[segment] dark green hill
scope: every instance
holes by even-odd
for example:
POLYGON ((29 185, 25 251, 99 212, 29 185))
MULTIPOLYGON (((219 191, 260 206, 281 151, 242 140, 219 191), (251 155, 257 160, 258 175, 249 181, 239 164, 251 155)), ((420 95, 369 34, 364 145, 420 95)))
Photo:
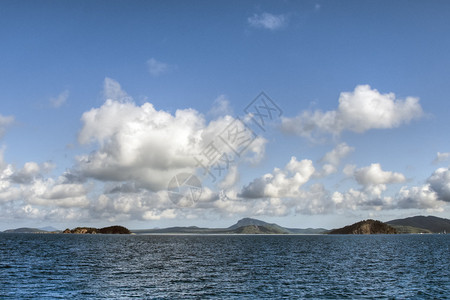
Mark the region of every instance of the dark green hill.
POLYGON ((396 229, 382 222, 377 220, 372 220, 370 219, 368 220, 361 221, 351 225, 346 226, 342 228, 331 230, 328 234, 393 234, 397 233, 396 229))
POLYGON ((392 220, 385 223, 392 225, 408 226, 417 228, 422 229, 428 230, 434 233, 450 232, 450 219, 441 218, 433 216, 416 216, 414 217, 408 217, 408 218, 392 220))
POLYGON ((122 226, 109 226, 111 227, 106 227, 98 229, 97 228, 85 227, 78 227, 72 230, 68 229, 64 230, 63 234, 131 234, 131 232, 126 228, 122 226))

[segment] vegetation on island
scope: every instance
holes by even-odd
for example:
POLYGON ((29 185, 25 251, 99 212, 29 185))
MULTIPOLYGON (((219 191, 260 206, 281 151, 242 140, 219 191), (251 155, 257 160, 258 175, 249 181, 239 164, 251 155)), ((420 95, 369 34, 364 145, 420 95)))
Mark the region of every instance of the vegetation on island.
POLYGON ((109 226, 111 227, 106 227, 98 229, 97 228, 87 227, 78 227, 74 229, 70 230, 71 229, 67 229, 62 232, 65 234, 131 234, 131 231, 126 228, 122 226, 109 226))
POLYGON ((346 226, 342 228, 331 230, 328 234, 396 234, 397 230, 389 225, 380 221, 376 220, 369 219, 367 220, 361 221, 351 225, 346 226))

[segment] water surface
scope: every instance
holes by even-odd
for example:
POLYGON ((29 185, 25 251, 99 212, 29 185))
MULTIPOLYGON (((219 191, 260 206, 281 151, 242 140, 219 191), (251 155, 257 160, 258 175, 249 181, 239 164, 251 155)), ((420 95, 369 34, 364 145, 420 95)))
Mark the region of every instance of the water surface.
POLYGON ((450 292, 450 235, 379 235, 365 236, 331 235, 304 236, 292 235, 280 236, 228 235, 224 236, 168 235, 73 235, 31 234, 0 234, 0 298, 12 299, 23 298, 63 298, 90 299, 131 298, 190 298, 194 299, 215 298, 257 299, 282 298, 381 298, 448 299, 450 292))

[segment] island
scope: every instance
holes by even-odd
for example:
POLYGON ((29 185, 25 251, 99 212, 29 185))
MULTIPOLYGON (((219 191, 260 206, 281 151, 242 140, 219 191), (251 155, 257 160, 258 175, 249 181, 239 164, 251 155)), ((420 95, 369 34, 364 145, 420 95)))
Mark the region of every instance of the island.
POLYGON ((126 228, 122 226, 116 226, 105 227, 100 229, 88 227, 78 227, 71 230, 67 229, 62 232, 65 234, 131 234, 131 231, 126 228))
POLYGON ((112 226, 98 229, 90 227, 79 227, 72 229, 60 230, 51 226, 42 227, 40 228, 24 227, 13 229, 8 229, 0 233, 17 234, 29 233, 42 234, 57 234, 61 233, 86 234, 265 234, 354 234, 391 234, 395 233, 400 234, 445 234, 450 232, 450 219, 441 218, 434 216, 415 216, 402 219, 399 219, 383 222, 372 220, 366 220, 339 229, 329 230, 322 228, 298 228, 284 227, 274 223, 268 223, 261 220, 250 218, 245 218, 241 219, 236 223, 226 228, 203 228, 195 226, 129 230, 122 226, 112 226))
POLYGON ((397 234, 397 230, 391 226, 387 224, 377 220, 367 219, 369 220, 364 220, 338 229, 334 229, 329 232, 329 234, 397 234))

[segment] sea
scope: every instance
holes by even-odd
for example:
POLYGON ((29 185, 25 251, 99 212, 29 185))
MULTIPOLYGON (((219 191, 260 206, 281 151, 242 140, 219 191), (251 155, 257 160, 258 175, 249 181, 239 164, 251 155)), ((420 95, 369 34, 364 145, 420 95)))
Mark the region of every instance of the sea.
POLYGON ((0 299, 248 299, 450 299, 450 235, 235 235, 82 235, 48 234, 0 234, 0 299))

